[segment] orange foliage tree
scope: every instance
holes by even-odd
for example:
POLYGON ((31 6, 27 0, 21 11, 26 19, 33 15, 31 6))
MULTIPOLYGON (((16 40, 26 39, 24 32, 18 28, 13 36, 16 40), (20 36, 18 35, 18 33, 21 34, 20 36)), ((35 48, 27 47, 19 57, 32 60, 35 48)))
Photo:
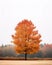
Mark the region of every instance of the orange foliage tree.
POLYGON ((25 60, 27 58, 27 54, 31 54, 36 53, 39 49, 39 44, 41 40, 40 41, 41 36, 38 32, 38 30, 35 30, 36 26, 34 26, 34 24, 30 21, 26 20, 22 20, 22 21, 18 23, 15 29, 15 31, 16 31, 14 35, 12 35, 13 41, 14 45, 15 43, 15 48, 16 52, 21 54, 25 54, 25 60))

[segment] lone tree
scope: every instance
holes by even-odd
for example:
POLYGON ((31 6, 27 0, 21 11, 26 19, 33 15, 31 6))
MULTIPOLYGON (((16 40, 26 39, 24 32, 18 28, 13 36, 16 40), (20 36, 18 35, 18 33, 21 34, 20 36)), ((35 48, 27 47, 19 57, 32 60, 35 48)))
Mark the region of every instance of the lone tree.
POLYGON ((26 20, 22 20, 22 21, 18 23, 15 29, 15 31, 16 31, 14 35, 12 35, 13 41, 14 45, 15 43, 15 48, 16 52, 21 54, 25 54, 25 61, 27 58, 27 54, 32 54, 38 52, 39 48, 39 44, 41 40, 40 41, 41 36, 42 35, 38 34, 38 30, 35 30, 36 26, 34 26, 34 24, 30 21, 26 20))

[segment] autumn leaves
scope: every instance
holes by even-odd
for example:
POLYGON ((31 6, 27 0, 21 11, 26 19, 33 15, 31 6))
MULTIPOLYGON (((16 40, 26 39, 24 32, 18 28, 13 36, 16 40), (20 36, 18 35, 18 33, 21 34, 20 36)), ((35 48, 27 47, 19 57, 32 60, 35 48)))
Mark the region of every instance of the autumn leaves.
POLYGON ((15 45, 15 49, 17 53, 30 54, 36 53, 39 49, 39 43, 41 42, 40 37, 41 39, 41 35, 37 33, 39 32, 38 31, 34 29, 36 28, 32 22, 27 20, 22 20, 22 21, 18 23, 15 29, 15 31, 16 31, 14 35, 12 35, 13 41, 13 42, 15 45))

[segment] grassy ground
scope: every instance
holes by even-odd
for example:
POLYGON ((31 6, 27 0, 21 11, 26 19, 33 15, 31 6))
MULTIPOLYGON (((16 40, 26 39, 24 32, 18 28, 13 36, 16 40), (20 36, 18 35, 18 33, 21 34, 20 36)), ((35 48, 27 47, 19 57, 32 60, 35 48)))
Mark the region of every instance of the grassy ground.
POLYGON ((15 60, 0 60, 0 65, 52 65, 52 60, 39 60, 29 61, 27 60, 28 61, 20 60, 22 61, 17 60, 19 61, 15 60))
MULTIPOLYGON (((21 57, 20 58, 12 57, 0 57, 0 60, 25 60, 25 58, 21 57)), ((52 58, 27 58, 27 60, 52 60, 52 58)))

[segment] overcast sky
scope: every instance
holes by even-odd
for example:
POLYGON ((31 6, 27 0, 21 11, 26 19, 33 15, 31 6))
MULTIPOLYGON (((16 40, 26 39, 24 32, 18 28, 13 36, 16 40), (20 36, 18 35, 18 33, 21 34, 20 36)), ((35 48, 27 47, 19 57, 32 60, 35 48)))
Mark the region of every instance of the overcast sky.
POLYGON ((0 45, 3 44, 13 44, 11 43, 12 39, 11 36, 14 32, 14 28, 15 28, 18 22, 24 19, 26 19, 31 20, 34 24, 35 25, 36 25, 38 31, 39 29, 39 32, 42 36, 41 40, 42 38, 42 42, 40 43, 52 43, 52 0, 0 0, 0 45))

